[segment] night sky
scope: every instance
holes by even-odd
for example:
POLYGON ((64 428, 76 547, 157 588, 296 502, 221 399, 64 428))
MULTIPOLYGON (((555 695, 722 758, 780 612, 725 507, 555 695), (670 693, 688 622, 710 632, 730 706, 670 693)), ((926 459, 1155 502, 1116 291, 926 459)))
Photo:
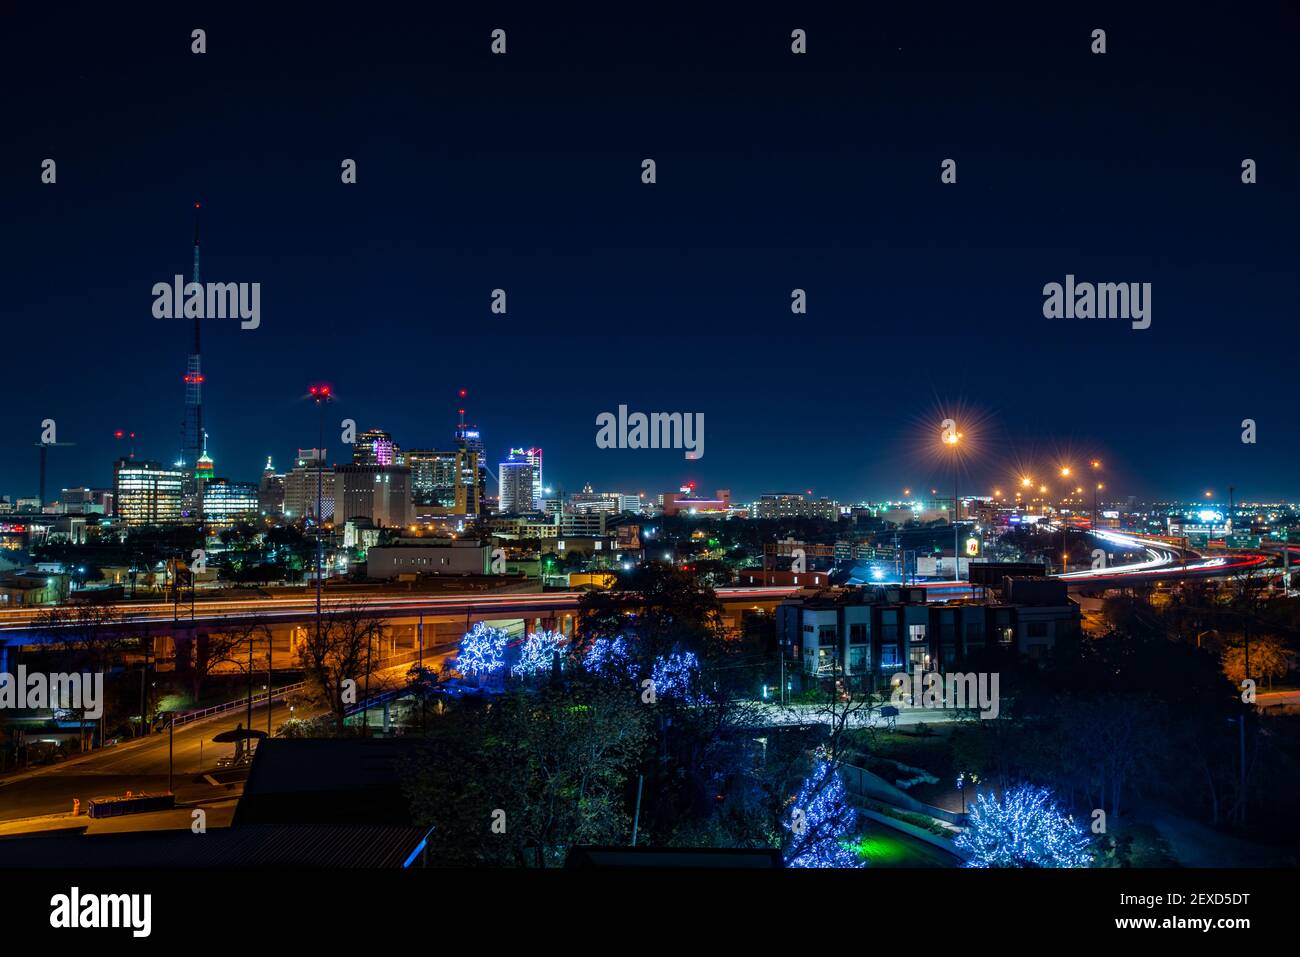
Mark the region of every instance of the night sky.
POLYGON ((190 272, 193 201, 203 201, 203 280, 262 283, 261 328, 204 322, 205 422, 218 475, 255 481, 268 454, 280 468, 317 437, 308 384, 330 382, 339 397, 333 417, 389 430, 402 447, 451 447, 460 387, 495 466, 510 446, 543 446, 548 485, 660 493, 688 480, 747 499, 767 490, 809 490, 847 500, 898 496, 903 486, 951 488, 951 468, 936 450, 940 419, 957 409, 970 439, 962 490, 987 492, 1022 468, 1038 476, 1063 460, 1104 459, 1109 489, 1120 495, 1192 497, 1233 484, 1243 500, 1299 495, 1290 411, 1297 383, 1297 11, 1280 3, 1178 7, 1152 14, 1087 7, 1035 12, 811 8, 803 3, 744 15, 628 4, 588 17, 570 4, 381 15, 313 5, 308 12, 126 14, 115 5, 6 14, 0 38, 4 109, 0 196, 4 373, 0 380, 0 493, 34 495, 41 419, 54 418, 66 447, 51 452, 49 487, 111 485, 115 428, 137 431, 136 455, 171 462, 178 454, 189 321, 153 319, 151 285, 190 272), (624 403, 632 410, 705 413, 705 458, 688 463, 680 452, 597 449, 595 417, 624 403), (1095 282, 1152 282, 1153 323, 1044 319, 1042 286, 1070 274, 1095 282), (488 53, 492 28, 508 30, 507 56, 488 53), (808 55, 790 54, 791 28, 808 30, 808 55), (489 313, 490 290, 507 289, 508 315, 489 313), (809 315, 791 315, 790 291, 807 289, 809 315), (958 184, 940 184, 940 161, 957 159, 958 184), (358 161, 358 185, 340 183, 342 159, 358 161), (1240 421, 1258 421, 1258 445, 1242 445, 1240 421), (57 159, 57 185, 39 182, 43 158, 57 159), (207 30, 207 54, 190 53, 192 28, 207 30), (1107 54, 1089 52, 1093 28, 1107 30, 1107 54), (1258 161, 1258 184, 1240 183, 1245 157, 1258 161), (644 157, 657 160, 658 183, 640 183, 644 157))

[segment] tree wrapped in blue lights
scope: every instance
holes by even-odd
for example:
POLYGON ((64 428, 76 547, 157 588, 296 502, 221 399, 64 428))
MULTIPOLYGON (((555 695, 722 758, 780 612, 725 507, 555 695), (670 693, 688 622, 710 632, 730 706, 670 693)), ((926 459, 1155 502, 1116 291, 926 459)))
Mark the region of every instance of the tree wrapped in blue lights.
POLYGON ((525 641, 520 647, 519 659, 511 668, 511 673, 518 678, 527 678, 550 672, 558 655, 560 669, 564 669, 565 661, 569 647, 569 639, 561 633, 548 630, 527 635, 525 641))
POLYGON ((1040 787, 1021 785, 1004 793, 1001 802, 980 793, 970 813, 968 829, 956 839, 955 845, 969 854, 967 867, 1041 867, 1046 868, 1087 867, 1091 864, 1090 839, 1085 829, 1061 809, 1051 791, 1040 787))
POLYGON ((610 638, 598 638, 589 647, 583 659, 583 666, 587 671, 607 676, 634 676, 632 657, 626 640, 621 634, 610 638))
POLYGON ((674 696, 689 702, 695 702, 699 697, 697 692, 699 665, 697 655, 688 651, 657 658, 653 664, 651 676, 656 696, 674 696))
POLYGON ((490 678, 505 667, 505 653, 508 637, 506 631, 478 622, 470 631, 465 633, 459 645, 459 653, 452 665, 453 669, 466 676, 483 677, 490 678))
POLYGON ((781 823, 790 834, 785 860, 787 867, 852 868, 864 866, 862 860, 849 844, 855 836, 857 811, 849 802, 839 772, 825 757, 819 757, 812 772, 804 781, 786 819, 781 823))

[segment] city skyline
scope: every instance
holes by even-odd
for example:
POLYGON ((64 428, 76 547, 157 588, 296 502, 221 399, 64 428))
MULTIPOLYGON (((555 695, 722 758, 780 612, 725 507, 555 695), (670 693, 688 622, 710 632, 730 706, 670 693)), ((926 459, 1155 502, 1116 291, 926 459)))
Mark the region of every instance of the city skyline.
MULTIPOLYGON (((213 50, 197 59, 169 36, 192 28, 179 14, 127 34, 100 13, 42 69, 18 70, 14 146, 0 162, 9 231, 0 250, 13 274, 5 316, 18 355, 77 345, 75 362, 17 362, 6 373, 0 490, 34 494, 39 424, 53 418, 67 446, 48 455, 50 488, 105 481, 117 428, 137 432, 138 453, 170 463, 179 451, 183 363, 193 322, 152 317, 150 286, 190 271, 194 202, 203 202, 203 279, 262 284, 260 325, 205 319, 203 423, 221 472, 251 479, 264 461, 315 443, 315 414, 299 397, 311 380, 335 383, 338 412, 419 448, 443 443, 462 386, 496 463, 521 442, 546 448, 555 486, 732 488, 740 497, 793 487, 845 500, 889 497, 900 484, 941 484, 949 469, 911 454, 917 438, 957 405, 989 421, 990 457, 968 467, 972 488, 1001 480, 1000 461, 1056 461, 1073 450, 1107 459, 1117 488, 1142 497, 1182 498, 1231 483, 1252 499, 1298 498, 1285 433, 1288 319, 1295 193, 1277 189, 1300 157, 1283 82, 1288 14, 1273 10, 1274 31, 1232 25, 1213 35, 1145 13, 1116 14, 1109 27, 1126 41, 1101 58, 1051 21, 1012 22, 997 34, 995 56, 954 27, 937 35, 900 11, 885 12, 868 32, 841 36, 812 22, 816 68, 803 71, 779 37, 705 17, 672 76, 644 76, 607 55, 599 22, 564 30, 528 18, 508 58, 458 47, 435 60, 412 58, 421 42, 370 24, 281 45, 296 25, 273 13, 227 57, 233 27, 212 19, 213 50), (703 414, 708 441, 704 459, 684 464, 679 453, 596 448, 596 415, 621 405, 703 414), (1044 287, 1067 280, 1150 284, 1151 324, 1044 317, 1044 287), (352 61, 313 97, 293 85, 316 57, 383 39, 393 55, 352 61), (1046 77, 1041 95, 1017 94, 1011 118, 997 100, 1028 70, 1046 77), (593 107, 577 92, 594 63, 605 71, 609 96, 593 107), (533 92, 504 111, 501 97, 524 81, 533 92), (154 68, 178 74, 164 89, 143 82, 154 68), (438 115, 437 127, 393 123, 403 115, 438 115), (41 183, 42 158, 59 161, 57 183, 41 183), (673 93, 703 81, 711 92, 684 102, 673 93), (1259 164, 1258 182, 1241 182, 1243 156, 1259 164), (344 159, 357 161, 357 184, 339 181, 344 159), (655 184, 640 181, 644 157, 658 162, 655 184), (1258 423, 1256 445, 1239 441, 1246 418, 1258 423), (791 314, 794 289, 806 291, 807 314, 791 314), (962 89, 961 109, 936 106, 953 89, 962 89), (955 184, 940 179, 946 157, 959 164, 955 184), (505 315, 492 312, 495 289, 509 293, 505 315), (538 46, 564 48, 541 69, 538 46), (1118 90, 1135 108, 1109 108, 1118 90), (455 97, 429 94, 430 77, 455 97), (384 88, 371 101, 346 92, 384 88), (850 106, 832 93, 860 89, 850 106)), ((630 60, 668 41, 654 30, 618 38, 630 60)))

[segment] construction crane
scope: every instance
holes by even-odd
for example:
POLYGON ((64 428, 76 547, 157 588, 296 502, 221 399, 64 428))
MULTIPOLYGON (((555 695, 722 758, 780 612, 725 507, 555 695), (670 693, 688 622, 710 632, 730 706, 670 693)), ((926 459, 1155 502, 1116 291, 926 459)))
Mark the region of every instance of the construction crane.
POLYGON ((77 445, 76 443, 68 442, 53 441, 33 443, 39 450, 39 475, 38 510, 44 510, 47 468, 47 452, 50 447, 65 447, 77 445))

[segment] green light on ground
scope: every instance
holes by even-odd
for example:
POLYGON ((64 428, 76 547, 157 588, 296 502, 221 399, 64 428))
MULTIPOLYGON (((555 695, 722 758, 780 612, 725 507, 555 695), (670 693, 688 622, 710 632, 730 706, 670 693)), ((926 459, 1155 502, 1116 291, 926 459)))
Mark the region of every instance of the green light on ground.
POLYGON ((900 866, 916 856, 906 844, 887 835, 876 833, 865 834, 856 844, 851 845, 854 851, 871 866, 900 866))

